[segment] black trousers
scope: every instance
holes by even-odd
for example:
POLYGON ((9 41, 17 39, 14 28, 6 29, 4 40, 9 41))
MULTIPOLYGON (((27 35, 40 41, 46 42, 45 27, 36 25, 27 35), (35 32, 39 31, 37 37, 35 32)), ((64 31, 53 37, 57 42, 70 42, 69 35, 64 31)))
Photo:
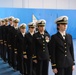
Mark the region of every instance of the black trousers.
POLYGON ((11 66, 11 50, 13 50, 8 48, 10 47, 7 47, 7 56, 9 65, 11 66))
POLYGON ((23 58, 23 69, 24 75, 28 75, 27 66, 27 59, 23 58))
POLYGON ((72 65, 71 67, 63 68, 57 68, 58 72, 58 73, 54 75, 72 75, 72 65))
POLYGON ((23 74, 24 73, 23 70, 24 72, 23 67, 23 56, 19 53, 17 53, 17 70, 21 71, 19 72, 23 74))
POLYGON ((36 75, 48 75, 48 68, 49 60, 38 60, 36 67, 36 75))
POLYGON ((27 71, 28 75, 32 75, 32 64, 33 66, 32 62, 32 58, 28 58, 27 61, 26 65, 27 63, 27 71))
POLYGON ((2 59, 2 45, 0 43, 0 56, 2 59))
POLYGON ((5 63, 7 59, 6 57, 7 51, 7 46, 4 46, 3 53, 3 59, 5 63))
POLYGON ((36 65, 38 65, 34 62, 32 62, 32 75, 36 75, 36 65))

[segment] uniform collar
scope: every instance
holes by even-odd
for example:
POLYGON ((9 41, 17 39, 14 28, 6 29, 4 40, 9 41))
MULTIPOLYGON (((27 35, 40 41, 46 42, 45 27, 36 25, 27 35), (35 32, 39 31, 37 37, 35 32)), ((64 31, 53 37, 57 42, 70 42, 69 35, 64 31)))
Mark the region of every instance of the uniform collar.
POLYGON ((59 32, 62 36, 66 35, 66 34, 65 30, 64 32, 59 31, 59 32))
POLYGON ((34 32, 30 32, 29 30, 29 32, 33 37, 34 32))
POLYGON ((44 35, 44 32, 40 32, 41 35, 44 35))

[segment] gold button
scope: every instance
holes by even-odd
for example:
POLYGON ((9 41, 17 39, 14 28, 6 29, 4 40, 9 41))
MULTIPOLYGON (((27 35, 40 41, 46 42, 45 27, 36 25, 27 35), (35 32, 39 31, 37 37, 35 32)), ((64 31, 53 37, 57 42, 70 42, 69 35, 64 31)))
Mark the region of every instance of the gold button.
POLYGON ((63 44, 66 45, 66 43, 63 44))
POLYGON ((44 43, 43 45, 45 45, 44 43))
POLYGON ((66 54, 65 57, 67 56, 66 54))
POLYGON ((44 46, 43 48, 45 48, 44 46))
POLYGON ((65 48, 66 48, 66 47, 65 46, 65 48))
POLYGON ((44 42, 44 41, 43 40, 43 42, 44 42))
POLYGON ((66 50, 65 53, 67 52, 66 50))
POLYGON ((42 51, 45 52, 45 50, 42 51))

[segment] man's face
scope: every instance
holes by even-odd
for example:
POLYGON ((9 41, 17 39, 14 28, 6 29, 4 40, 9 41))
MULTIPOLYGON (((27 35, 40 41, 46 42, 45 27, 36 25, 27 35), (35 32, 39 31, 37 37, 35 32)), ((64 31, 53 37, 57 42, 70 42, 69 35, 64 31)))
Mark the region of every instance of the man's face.
POLYGON ((66 31, 67 27, 67 24, 61 24, 58 26, 59 30, 60 31, 66 31))
POLYGON ((45 28, 45 26, 38 26, 38 30, 41 32, 44 32, 45 28))

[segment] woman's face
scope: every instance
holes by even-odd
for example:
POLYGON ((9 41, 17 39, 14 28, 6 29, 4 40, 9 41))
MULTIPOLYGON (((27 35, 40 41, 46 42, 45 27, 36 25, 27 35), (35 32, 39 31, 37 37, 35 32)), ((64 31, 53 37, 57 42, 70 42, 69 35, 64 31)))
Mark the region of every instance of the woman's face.
POLYGON ((26 29, 21 29, 23 28, 20 29, 21 33, 25 33, 26 31, 26 29))
POLYGON ((61 24, 58 26, 59 30, 60 31, 66 31, 67 27, 67 24, 61 24))

